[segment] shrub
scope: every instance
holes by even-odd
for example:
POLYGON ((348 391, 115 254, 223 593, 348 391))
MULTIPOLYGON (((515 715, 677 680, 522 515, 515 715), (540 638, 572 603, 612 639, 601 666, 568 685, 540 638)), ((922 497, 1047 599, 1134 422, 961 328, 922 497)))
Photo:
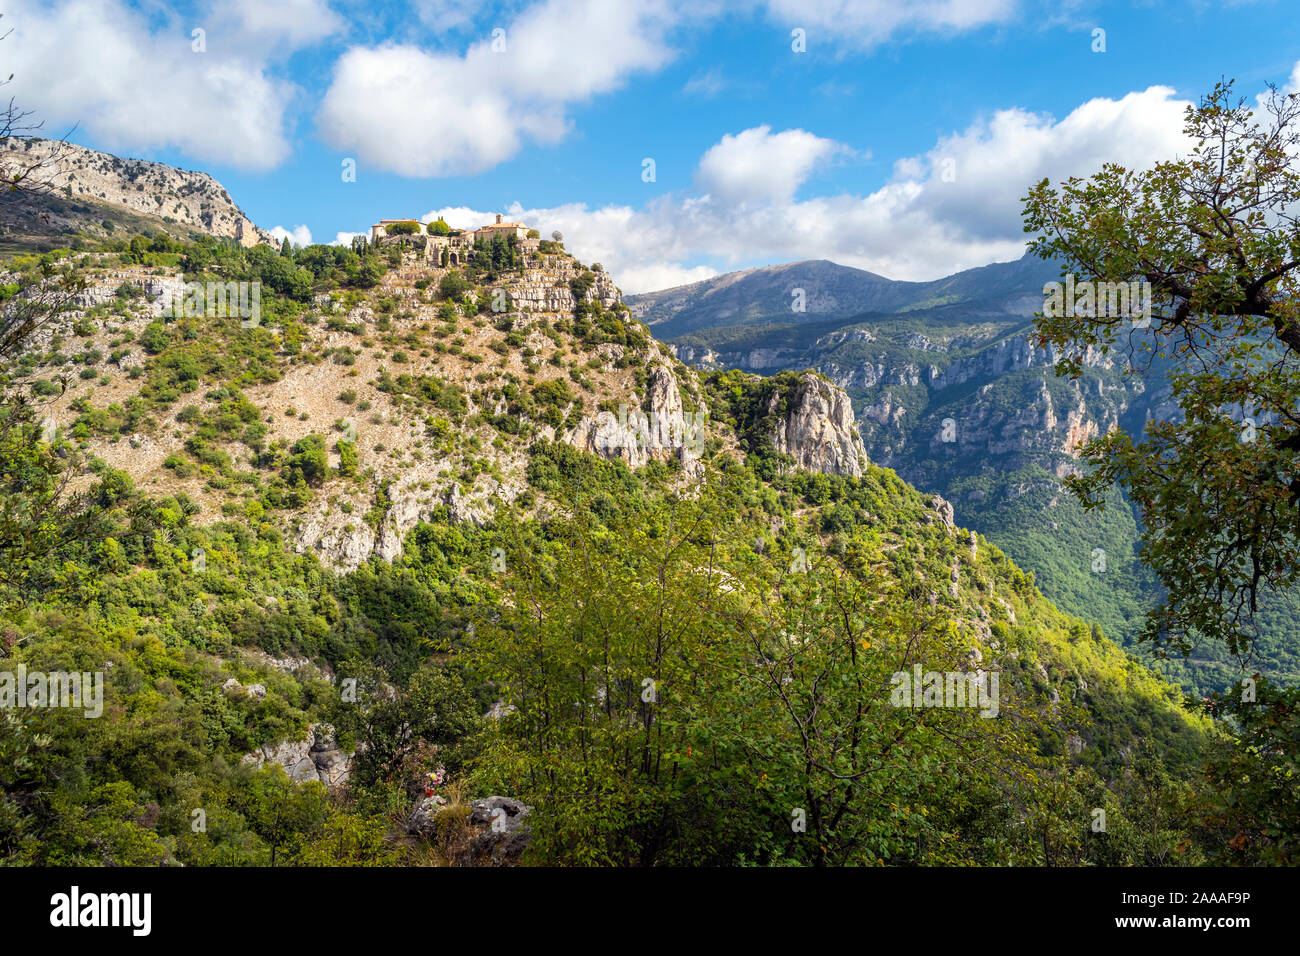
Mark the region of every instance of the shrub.
POLYGON ((439 293, 443 299, 453 300, 462 296, 472 288, 472 284, 458 271, 452 270, 442 277, 439 284, 439 293))
POLYGON ((157 354, 163 351, 169 343, 169 337, 164 325, 160 322, 155 321, 150 323, 141 334, 140 343, 149 354, 157 354))
POLYGON ((338 471, 341 476, 352 477, 357 475, 359 459, 355 443, 340 440, 336 446, 340 459, 338 471))
POLYGON ((299 479, 308 485, 319 484, 329 473, 324 437, 316 434, 310 434, 296 441, 291 449, 291 456, 285 464, 285 476, 291 483, 299 479))

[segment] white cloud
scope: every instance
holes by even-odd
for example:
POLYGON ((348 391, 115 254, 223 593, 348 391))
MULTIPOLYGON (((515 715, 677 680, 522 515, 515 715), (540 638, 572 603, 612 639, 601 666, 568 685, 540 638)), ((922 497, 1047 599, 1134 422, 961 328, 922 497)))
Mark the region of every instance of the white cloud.
POLYGON ((629 293, 640 291, 650 291, 690 284, 714 277, 719 274, 719 270, 706 266, 684 267, 671 263, 651 262, 642 264, 634 263, 627 266, 615 277, 617 283, 629 293))
MULTIPOLYGON (((2 49, 16 76, 10 91, 57 133, 77 124, 102 148, 129 155, 172 147, 197 160, 262 171, 279 165, 290 154, 288 111, 300 102, 298 89, 278 73, 291 53, 344 33, 348 23, 323 0, 203 0, 186 14, 162 3, 134 5, 122 0, 16 0, 5 7, 5 25, 16 28, 2 49), (204 30, 205 52, 191 50, 192 29, 204 30)), ((508 0, 496 13, 506 31, 504 52, 495 52, 490 35, 458 55, 399 43, 353 47, 339 58, 315 119, 325 139, 373 167, 413 176, 473 174, 515 156, 527 143, 551 144, 569 133, 574 106, 619 88, 635 73, 657 70, 674 58, 669 35, 691 23, 717 20, 728 8, 718 0, 538 0, 508 0)), ((769 18, 809 28, 812 42, 871 44, 901 30, 961 30, 1006 18, 1013 0, 922 0, 904 5, 880 0, 766 0, 769 18)), ((488 33, 472 0, 416 0, 411 19, 442 34, 476 25, 488 33)), ((687 92, 714 95, 728 80, 708 71, 687 83, 687 92)))
MULTIPOLYGON (((462 53, 431 51, 405 41, 352 47, 339 58, 315 120, 324 140, 370 167, 411 177, 441 177, 476 174, 513 158, 528 143, 551 144, 569 134, 573 106, 621 87, 634 73, 658 70, 675 56, 668 40, 676 27, 720 17, 727 8, 716 1, 690 4, 677 0, 539 0, 501 26, 504 37, 491 36, 486 22, 478 24, 485 35, 462 53)), ((1014 9, 1014 0, 920 0, 905 5, 886 0, 768 0, 769 18, 817 32, 838 46, 874 44, 900 31, 959 31, 1006 19, 1014 9)), ((461 0, 428 0, 417 7, 418 18, 442 32, 470 23, 473 9, 461 0)), ((696 74, 682 89, 687 94, 714 95, 728 82, 715 69, 696 74)), ((808 143, 826 143, 804 133, 808 143)), ((752 173, 750 186, 762 185, 752 173)), ((724 151, 739 147, 720 143, 724 151)))
POLYGON ((421 22, 438 32, 446 32, 463 28, 473 22, 474 15, 482 10, 482 4, 477 0, 417 0, 414 11, 421 22))
POLYGON ((368 165, 412 177, 477 174, 516 155, 526 141, 553 143, 570 129, 567 107, 620 87, 633 72, 659 68, 672 57, 664 38, 676 17, 667 0, 548 0, 529 8, 504 28, 504 49, 495 50, 491 36, 472 45, 464 55, 430 53, 408 43, 350 48, 337 62, 316 120, 325 141, 368 165))
POLYGON ((220 6, 214 6, 211 16, 217 23, 218 32, 238 34, 239 42, 247 48, 251 43, 263 43, 271 46, 297 49, 314 44, 343 30, 346 22, 329 7, 326 0, 277 0, 273 3, 262 0, 226 0, 220 6))
POLYGON ((958 32, 1007 21, 1015 13, 1016 0, 841 0, 767 0, 769 16, 784 25, 806 29, 809 51, 823 43, 834 48, 849 45, 863 47, 875 46, 900 33, 917 32, 958 32))
POLYGON ((15 31, 3 41, 7 67, 15 73, 11 91, 23 108, 34 110, 53 135, 76 124, 91 135, 99 148, 129 154, 175 146, 196 159, 251 169, 271 169, 289 155, 285 115, 295 88, 272 75, 267 57, 273 49, 283 53, 321 38, 342 24, 320 0, 294 0, 284 8, 245 0, 182 20, 174 16, 154 30, 143 15, 118 0, 65 0, 48 5, 19 0, 7 6, 4 23, 15 31), (204 52, 194 51, 191 29, 203 29, 204 52))
POLYGON ((1183 112, 1187 102, 1176 99, 1170 87, 1154 86, 1144 91, 1130 93, 1119 99, 1098 98, 1085 102, 1059 122, 1018 109, 1005 109, 959 133, 943 138, 926 155, 895 167, 898 183, 924 182, 924 192, 911 207, 972 237, 1007 235, 1020 230, 1020 201, 1030 184, 1048 176, 1055 180, 1097 172, 1106 161, 1140 169, 1158 160, 1186 154, 1192 144, 1182 135, 1183 112), (953 182, 944 182, 944 169, 949 170, 953 182))
MULTIPOLYGON (((999 112, 937 142, 934 149, 896 164, 890 181, 867 195, 847 193, 797 200, 792 195, 815 158, 847 148, 799 130, 728 136, 703 155, 699 179, 716 190, 720 182, 735 191, 725 200, 711 192, 667 194, 638 209, 617 204, 593 209, 578 203, 532 210, 517 204, 500 211, 548 234, 556 228, 564 233, 567 248, 585 262, 600 261, 625 292, 638 292, 692 282, 720 271, 764 263, 823 258, 900 279, 927 280, 994 261, 1020 258, 1026 245, 1021 225, 1021 199, 1033 181, 1091 174, 1109 160, 1139 169, 1186 152, 1189 145, 1181 134, 1183 103, 1168 88, 1156 87, 1115 99, 1091 99, 1060 120, 1012 109, 999 112), (775 141, 801 145, 774 173, 745 165, 715 169, 718 157, 752 139, 759 155, 775 141), (948 167, 956 174, 950 183, 944 176, 948 167), (739 205, 729 200, 738 195, 747 200, 739 205)), ((491 220, 492 212, 457 207, 430 211, 425 220, 441 215, 454 226, 471 229, 491 220)))
POLYGON ((728 134, 706 152, 699 163, 698 178, 702 186, 713 198, 726 203, 742 203, 760 201, 789 201, 814 168, 838 153, 849 151, 843 145, 796 128, 773 134, 769 126, 764 125, 733 135, 728 134))
POLYGON ((304 247, 312 244, 312 237, 309 228, 305 225, 297 225, 290 230, 280 226, 276 226, 269 230, 277 243, 282 243, 287 236, 293 246, 304 247))

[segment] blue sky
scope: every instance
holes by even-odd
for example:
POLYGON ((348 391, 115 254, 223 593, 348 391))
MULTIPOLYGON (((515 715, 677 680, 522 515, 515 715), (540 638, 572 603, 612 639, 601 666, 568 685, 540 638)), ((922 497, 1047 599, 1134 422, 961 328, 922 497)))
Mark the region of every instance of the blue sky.
POLYGON ((114 0, 21 1, 5 7, 4 65, 16 74, 9 91, 57 136, 75 123, 74 142, 212 173, 258 224, 286 230, 297 241, 336 242, 386 216, 445 217, 471 227, 498 210, 564 235, 572 252, 604 263, 627 292, 659 288, 743 267, 822 257, 899 278, 925 279, 1021 254, 1018 198, 1036 178, 1085 174, 1110 159, 1140 166, 1179 152, 1182 108, 1226 76, 1250 99, 1270 81, 1288 89, 1300 83, 1300 28, 1287 3, 1039 3, 1026 0, 762 0, 722 3, 711 0, 537 0, 496 5, 450 0, 406 4, 333 0, 237 0, 180 5, 114 0), (342 176, 344 160, 355 160, 355 182, 342 176), (654 160, 654 181, 643 177, 646 159, 654 160), (805 50, 796 52, 794 31, 803 31, 805 50))

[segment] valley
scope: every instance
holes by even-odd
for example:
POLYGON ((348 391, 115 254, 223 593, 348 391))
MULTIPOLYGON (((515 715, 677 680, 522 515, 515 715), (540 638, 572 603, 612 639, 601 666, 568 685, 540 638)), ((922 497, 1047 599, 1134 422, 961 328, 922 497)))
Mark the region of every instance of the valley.
MULTIPOLYGON (((1100 624, 1104 631, 1142 655, 1132 642, 1159 587, 1137 554, 1137 517, 1118 490, 1105 511, 1085 513, 1060 480, 1079 471, 1078 445, 1118 425, 1135 434, 1173 414, 1164 364, 1129 363, 1122 354, 1087 353, 1077 382, 1053 374, 1060 353, 1038 346, 1031 317, 1044 306, 1043 286, 1059 277, 1050 264, 1028 259, 996 264, 929 283, 899 283, 819 261, 749 271, 691 286, 629 298, 629 307, 688 364, 705 369, 736 368, 768 376, 785 369, 813 369, 850 394, 868 456, 920 488, 951 500, 959 522, 976 529, 1016 558, 1056 604, 1100 624), (791 289, 805 289, 810 311, 791 313, 791 289), (867 301, 890 310, 849 314, 867 301), (1093 568, 1101 552, 1105 570, 1093 568)), ((1261 611, 1254 654, 1246 666, 1287 681, 1300 674, 1300 619, 1292 597, 1272 596, 1261 611)), ((1206 648, 1186 659, 1143 659, 1194 693, 1224 688, 1242 676, 1240 666, 1221 651, 1206 648)))

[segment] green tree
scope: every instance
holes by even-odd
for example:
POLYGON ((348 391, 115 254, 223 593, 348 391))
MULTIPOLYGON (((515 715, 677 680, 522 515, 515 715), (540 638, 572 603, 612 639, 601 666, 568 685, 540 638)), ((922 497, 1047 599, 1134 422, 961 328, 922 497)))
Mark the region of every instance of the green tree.
POLYGON ((459 676, 445 665, 426 663, 414 671, 404 690, 394 687, 387 673, 371 664, 349 661, 340 670, 341 679, 355 682, 353 691, 337 704, 333 722, 340 735, 359 744, 353 771, 354 782, 363 788, 391 782, 401 784, 401 774, 412 771, 408 761, 426 752, 452 772, 459 769, 466 754, 465 748, 480 722, 479 707, 459 676))
POLYGON ((341 440, 336 445, 340 461, 338 471, 341 476, 348 477, 354 477, 357 473, 359 460, 355 443, 341 440))
POLYGON ((998 809, 1010 801, 1034 807, 1032 731, 1039 721, 1032 710, 1004 700, 1000 719, 988 720, 972 709, 911 709, 894 706, 890 676, 920 662, 939 672, 968 669, 970 643, 940 612, 898 588, 881 587, 878 552, 855 550, 841 563, 814 557, 807 568, 755 553, 751 537, 736 526, 737 500, 727 488, 712 486, 697 498, 656 504, 571 489, 563 481, 550 487, 575 513, 555 525, 550 546, 540 549, 513 525, 506 526, 507 598, 478 627, 474 663, 514 710, 500 720, 477 767, 489 787, 499 786, 535 805, 533 854, 538 861, 586 864, 728 864, 746 860, 815 864, 988 860, 989 846, 1020 839, 998 809), (960 831, 979 820, 994 834, 979 843, 963 843, 960 831))
POLYGON ((319 484, 327 476, 329 471, 325 440, 321 435, 312 433, 298 440, 291 447, 291 455, 285 465, 286 478, 291 482, 298 479, 309 485, 319 484))
POLYGON ((167 348, 171 341, 166 328, 161 322, 155 321, 148 324, 140 336, 139 340, 142 347, 150 354, 158 354, 167 348))
POLYGON ((1213 743, 1206 761, 1204 780, 1194 811, 1204 831, 1211 862, 1219 864, 1293 866, 1300 860, 1300 762, 1296 757, 1300 730, 1300 689, 1279 687, 1256 675, 1249 683, 1243 682, 1223 694, 1209 698, 1206 705, 1236 732, 1213 743))
POLYGON ((451 270, 442 277, 439 283, 439 293, 442 298, 449 301, 458 299, 474 287, 458 270, 451 270))
POLYGON ((324 786, 317 781, 299 785, 290 780, 279 765, 259 769, 252 777, 247 787, 239 792, 239 803, 252 829, 270 848, 269 866, 276 866, 281 854, 294 849, 311 834, 317 832, 329 817, 328 795, 324 786))
POLYGON ((1185 131, 1195 144, 1189 156, 1136 172, 1112 163, 1087 179, 1072 178, 1054 189, 1045 179, 1029 190, 1023 215, 1033 251, 1088 281, 1103 283, 1149 282, 1154 302, 1150 324, 1108 307, 1070 310, 1046 308, 1037 325, 1041 344, 1061 349, 1060 372, 1078 377, 1086 351, 1119 352, 1133 366, 1167 376, 1179 414, 1147 424, 1139 437, 1118 428, 1085 444, 1082 456, 1093 468, 1068 482, 1088 508, 1098 507, 1118 481, 1142 512, 1142 555, 1164 585, 1164 601, 1148 615, 1142 639, 1186 651, 1200 637, 1216 638, 1237 654, 1247 651, 1255 635, 1254 620, 1263 602, 1300 582, 1300 284, 1300 221, 1292 214, 1300 193, 1300 173, 1294 160, 1300 97, 1272 93, 1259 119, 1251 106, 1232 97, 1231 84, 1221 84, 1186 115, 1185 131))

